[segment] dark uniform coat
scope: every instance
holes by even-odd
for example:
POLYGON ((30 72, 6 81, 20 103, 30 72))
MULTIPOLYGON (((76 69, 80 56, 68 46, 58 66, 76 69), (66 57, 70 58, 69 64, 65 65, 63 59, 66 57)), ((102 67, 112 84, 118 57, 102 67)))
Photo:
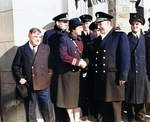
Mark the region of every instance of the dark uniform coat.
POLYGON ((59 41, 60 37, 65 36, 63 35, 68 35, 68 32, 66 31, 61 31, 63 30, 59 28, 55 26, 54 25, 54 29, 46 31, 44 34, 43 41, 44 44, 48 44, 49 45, 51 50, 50 59, 50 68, 53 69, 53 74, 51 82, 51 98, 53 103, 56 103, 57 89, 58 80, 59 70, 58 72, 59 66, 57 65, 60 60, 59 51, 59 41))
POLYGON ((145 36, 146 48, 146 60, 147 68, 147 72, 149 80, 150 82, 150 30, 148 33, 143 36, 145 36))
POLYGON ((61 61, 59 65, 60 69, 58 70, 60 71, 58 83, 58 88, 57 101, 57 105, 58 107, 67 108, 74 108, 78 107, 80 103, 80 98, 79 100, 80 94, 79 96, 80 78, 80 68, 78 67, 79 61, 81 58, 81 57, 83 50, 83 45, 82 41, 78 38, 74 36, 70 33, 68 36, 64 36, 60 38, 60 44, 59 49, 60 53, 61 61), (79 49, 78 50, 73 42, 74 40, 79 49), (79 52, 80 49, 81 53, 79 53, 79 52))
POLYGON ((149 83, 146 69, 146 62, 145 39, 143 35, 144 34, 141 34, 139 39, 135 37, 132 33, 131 31, 128 35, 130 50, 131 55, 130 68, 127 82, 126 83, 126 99, 125 101, 129 103, 138 104, 150 102, 150 81, 149 83))
POLYGON ((91 42, 97 37, 92 33, 88 34, 90 35, 86 35, 85 36, 84 31, 81 36, 82 41, 84 46, 83 55, 82 56, 83 58, 87 58, 89 55, 90 50, 91 52, 91 42))
POLYGON ((16 55, 13 62, 12 67, 13 73, 18 83, 20 83, 19 82, 21 78, 25 78, 29 84, 31 86, 32 90, 42 90, 48 88, 49 88, 51 80, 51 76, 48 71, 48 63, 50 51, 50 49, 48 45, 42 44, 39 45, 38 48, 36 56, 35 55, 29 46, 29 43, 26 43, 26 44, 18 48, 16 55))
POLYGON ((119 80, 127 81, 128 71, 129 71, 130 59, 130 54, 128 40, 126 34, 123 32, 117 32, 113 29, 111 29, 111 30, 102 41, 101 38, 102 37, 98 37, 94 44, 94 50, 95 50, 93 55, 94 57, 94 64, 95 70, 94 68, 95 73, 94 77, 95 85, 94 90, 95 88, 94 95, 95 99, 99 101, 107 102, 116 101, 123 101, 125 98, 125 92, 124 85, 119 86, 119 80))

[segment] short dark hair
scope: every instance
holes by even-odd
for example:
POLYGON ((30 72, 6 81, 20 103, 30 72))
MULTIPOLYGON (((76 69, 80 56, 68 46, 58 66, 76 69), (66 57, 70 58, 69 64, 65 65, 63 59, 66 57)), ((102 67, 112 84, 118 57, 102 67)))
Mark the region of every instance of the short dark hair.
POLYGON ((41 33, 41 31, 37 28, 32 28, 29 30, 29 34, 36 33, 37 32, 41 33))
POLYGON ((71 33, 73 29, 74 31, 76 28, 77 27, 72 27, 70 28, 69 26, 69 30, 71 33))

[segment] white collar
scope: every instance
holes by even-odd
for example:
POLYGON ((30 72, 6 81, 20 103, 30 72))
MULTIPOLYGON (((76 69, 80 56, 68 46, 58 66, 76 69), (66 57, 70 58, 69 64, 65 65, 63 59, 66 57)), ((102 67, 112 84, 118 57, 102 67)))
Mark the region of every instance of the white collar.
POLYGON ((137 38, 138 36, 138 40, 140 38, 140 34, 137 34, 136 36, 136 34, 132 32, 133 35, 137 38))
POLYGON ((100 37, 102 37, 102 41, 110 31, 112 28, 111 26, 110 28, 105 34, 100 37))
MULTIPOLYGON (((29 40, 29 45, 31 49, 32 50, 33 50, 33 46, 29 40)), ((38 46, 35 46, 34 48, 37 53, 38 46)))

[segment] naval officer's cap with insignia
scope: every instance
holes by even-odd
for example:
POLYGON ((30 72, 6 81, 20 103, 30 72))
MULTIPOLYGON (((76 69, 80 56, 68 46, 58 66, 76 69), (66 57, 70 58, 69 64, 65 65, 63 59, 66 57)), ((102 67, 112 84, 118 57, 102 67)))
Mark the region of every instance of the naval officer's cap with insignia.
POLYGON ((110 21, 112 21, 110 20, 114 17, 106 13, 102 12, 96 12, 95 17, 96 15, 96 22, 110 21))
POLYGON ((74 19, 70 19, 69 22, 69 27, 70 29, 74 29, 78 26, 85 24, 83 23, 82 23, 80 18, 72 18, 74 19))
POLYGON ((68 13, 64 13, 60 14, 54 17, 53 19, 55 22, 58 21, 68 21, 68 13))
POLYGON ((92 22, 89 27, 90 30, 98 29, 97 24, 96 22, 92 22))
POLYGON ((81 15, 79 18, 81 19, 82 23, 90 22, 92 20, 92 16, 88 14, 83 14, 85 15, 81 15))
POLYGON ((134 22, 132 21, 137 21, 140 22, 143 26, 145 24, 145 20, 143 16, 142 16, 138 13, 130 13, 130 17, 129 22, 131 24, 134 22))

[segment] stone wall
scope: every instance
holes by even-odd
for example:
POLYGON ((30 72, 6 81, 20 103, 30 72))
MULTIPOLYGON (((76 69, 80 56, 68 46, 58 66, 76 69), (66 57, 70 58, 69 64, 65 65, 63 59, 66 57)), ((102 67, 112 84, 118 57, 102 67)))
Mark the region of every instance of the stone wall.
POLYGON ((115 0, 115 1, 113 0, 109 0, 109 5, 108 9, 109 8, 108 12, 115 17, 114 18, 112 21, 114 23, 114 27, 115 26, 122 28, 120 29, 127 33, 128 32, 130 31, 129 18, 129 14, 131 10, 130 9, 131 2, 130 4, 129 0, 115 0))

